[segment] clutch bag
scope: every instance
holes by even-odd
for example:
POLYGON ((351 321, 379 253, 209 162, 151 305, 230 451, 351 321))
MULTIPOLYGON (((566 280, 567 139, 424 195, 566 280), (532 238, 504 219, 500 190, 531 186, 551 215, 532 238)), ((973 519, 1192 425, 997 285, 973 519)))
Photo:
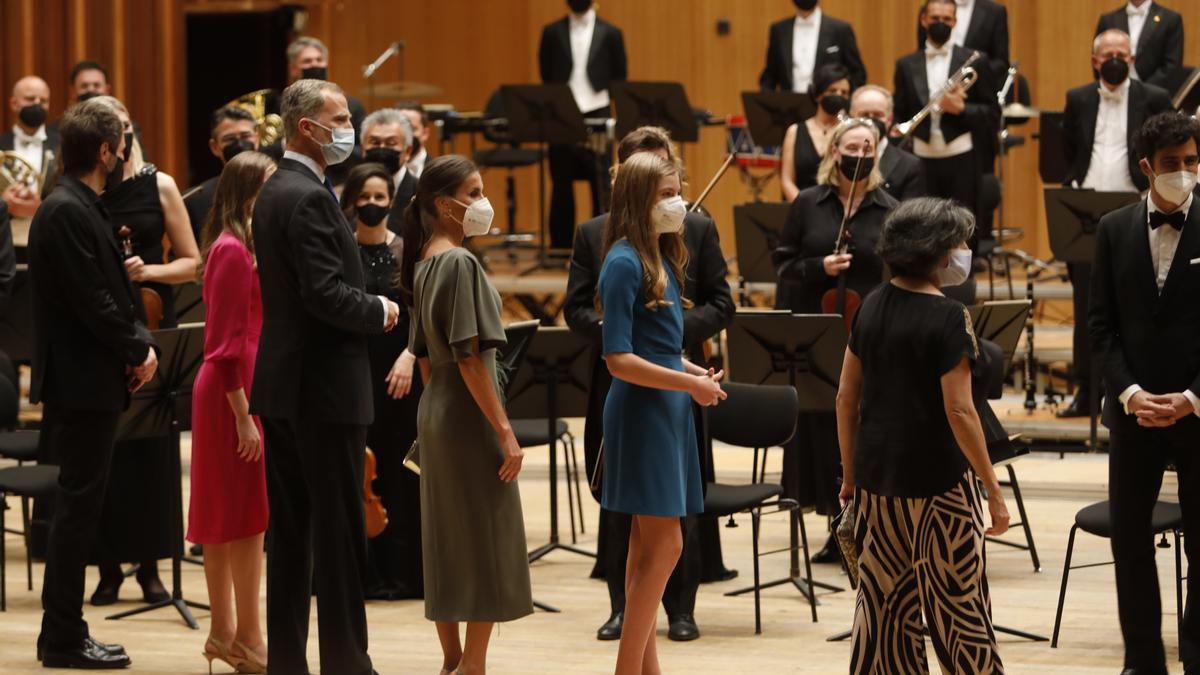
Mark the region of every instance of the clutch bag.
POLYGON ((859 553, 855 537, 855 525, 857 517, 857 506, 855 498, 851 498, 843 509, 834 519, 833 526, 843 565, 848 575, 851 587, 857 589, 859 581, 859 570, 858 565, 859 553))
POLYGON ((403 466, 419 476, 421 472, 419 461, 419 440, 414 440, 403 460, 403 466))

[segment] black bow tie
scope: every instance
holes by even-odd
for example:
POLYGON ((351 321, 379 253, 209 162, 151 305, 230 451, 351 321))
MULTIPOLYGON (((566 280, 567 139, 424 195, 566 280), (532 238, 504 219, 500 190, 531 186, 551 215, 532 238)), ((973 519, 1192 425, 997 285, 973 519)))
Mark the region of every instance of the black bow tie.
POLYGON ((1178 231, 1181 231, 1186 220, 1186 214, 1180 210, 1170 214, 1167 214, 1160 211, 1151 212, 1149 216, 1149 222, 1151 230, 1155 230, 1164 224, 1169 225, 1178 231))

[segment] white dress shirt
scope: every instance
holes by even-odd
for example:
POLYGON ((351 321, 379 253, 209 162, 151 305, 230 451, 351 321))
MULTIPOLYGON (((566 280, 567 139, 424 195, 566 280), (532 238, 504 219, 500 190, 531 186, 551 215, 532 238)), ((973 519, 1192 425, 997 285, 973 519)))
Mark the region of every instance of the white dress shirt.
POLYGON ((1136 54, 1138 43, 1153 2, 1146 2, 1140 7, 1135 7, 1132 2, 1128 2, 1125 9, 1127 16, 1129 27, 1129 34, 1133 51, 1136 54))
POLYGON ((818 7, 807 17, 796 16, 793 26, 792 67, 793 91, 798 92, 807 92, 812 81, 817 55, 819 33, 822 19, 822 12, 818 7))
POLYGON ((1125 192, 1139 192, 1131 179, 1129 168, 1129 153, 1127 129, 1130 80, 1127 80, 1111 92, 1103 83, 1099 84, 1099 104, 1096 118, 1094 139, 1088 171, 1081 187, 1102 191, 1125 192))
POLYGON ((28 134, 19 125, 13 125, 14 137, 14 151, 31 165, 39 175, 43 172, 44 149, 47 136, 44 124, 32 134, 28 134))
POLYGON ((395 189, 393 195, 393 199, 398 192, 402 181, 409 171, 407 164, 401 166, 400 170, 394 174, 393 181, 395 189))
MULTIPOLYGON (((930 138, 928 142, 914 136, 914 150, 916 155, 923 158, 936 159, 951 157, 963 154, 973 149, 970 133, 963 133, 948 145, 945 140, 941 127, 942 111, 936 106, 930 117, 930 138)), ((925 63, 928 87, 928 94, 930 98, 938 94, 949 78, 952 52, 952 45, 948 42, 939 48, 926 41, 925 54, 925 63)))
POLYGON ((961 47, 965 47, 965 40, 973 13, 975 4, 975 0, 956 0, 956 24, 952 31, 950 40, 953 44, 961 47))
MULTIPOLYGON (((1149 215, 1160 211, 1151 197, 1147 197, 1147 229, 1150 251, 1158 289, 1161 292, 1173 261, 1181 238, 1182 231, 1168 225, 1164 225, 1154 229, 1149 228, 1149 215)), ((1130 415, 1129 402, 1133 395, 1142 390, 1139 385, 1133 384, 1119 394, 1119 399, 1126 413, 1130 415)), ((1184 390, 1183 394, 1190 402, 1193 408, 1193 413, 1200 416, 1200 396, 1189 390, 1184 390)), ((1177 211, 1189 214, 1194 201, 1194 193, 1191 193, 1177 211)))
POLYGON ((568 20, 572 62, 572 69, 567 83, 581 112, 590 112, 609 106, 609 96, 607 90, 596 91, 587 75, 587 65, 596 22, 596 14, 594 8, 579 16, 569 12, 568 20))
POLYGON ((407 170, 412 173, 415 178, 419 179, 425 166, 428 156, 427 150, 422 146, 419 151, 412 155, 406 165, 407 170))

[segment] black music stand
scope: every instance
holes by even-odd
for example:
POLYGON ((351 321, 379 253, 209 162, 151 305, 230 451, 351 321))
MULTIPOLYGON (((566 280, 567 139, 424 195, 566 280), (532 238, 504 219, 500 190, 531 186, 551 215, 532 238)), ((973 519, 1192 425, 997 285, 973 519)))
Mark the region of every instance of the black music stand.
POLYGON ((615 136, 622 138, 631 131, 642 126, 657 126, 665 128, 675 142, 696 142, 699 138, 699 126, 682 85, 677 82, 647 82, 613 81, 609 88, 616 114, 615 136))
MULTIPOLYGON (((797 390, 800 412, 833 412, 848 337, 844 319, 837 315, 805 315, 770 310, 766 311, 739 311, 727 332, 730 375, 735 381, 756 384, 788 385, 797 390)), ((816 597, 814 586, 840 593, 844 588, 813 580, 806 532, 801 509, 797 509, 790 521, 790 569, 787 577, 759 584, 759 590, 791 583, 814 605, 820 604, 816 597), (800 572, 799 550, 803 548, 804 576, 800 572)), ((752 586, 724 594, 734 596, 754 591, 756 587, 752 586)))
POLYGON ((976 336, 981 339, 992 341, 1001 347, 1003 354, 1004 368, 1010 367, 1020 336, 1025 327, 1025 322, 1032 305, 1032 300, 1020 300, 990 301, 980 305, 972 305, 968 309, 976 336))
POLYGON ((540 325, 539 320, 528 320, 507 325, 504 329, 507 344, 497 349, 496 355, 498 374, 501 380, 501 388, 507 398, 518 371, 525 358, 540 325))
POLYGON ((181 468, 179 446, 180 432, 191 429, 192 389, 196 375, 203 360, 203 324, 186 324, 177 328, 154 331, 155 338, 161 350, 156 376, 132 396, 129 407, 120 417, 117 440, 170 437, 172 442, 171 456, 172 510, 172 593, 169 599, 108 616, 108 620, 117 620, 166 607, 174 607, 189 627, 196 630, 200 627, 188 608, 209 610, 207 605, 184 599, 181 586, 181 565, 183 552, 181 468))
POLYGON ((778 277, 771 255, 778 248, 780 234, 790 207, 787 203, 754 202, 734 206, 735 234, 735 248, 737 252, 738 278, 742 306, 750 306, 746 287, 748 283, 777 283, 778 277))
POLYGON ((545 159, 548 155, 548 145, 582 143, 588 138, 585 123, 567 84, 523 85, 501 85, 500 93, 507 114, 511 140, 516 143, 537 143, 541 149, 543 161, 539 161, 538 185, 539 203, 539 262, 525 273, 547 267, 547 229, 545 175, 545 159))
POLYGON ((170 288, 174 298, 175 308, 178 324, 201 323, 205 321, 206 310, 203 300, 201 282, 189 282, 174 285, 170 288))
POLYGON ((749 91, 741 93, 748 131, 756 146, 781 146, 787 129, 792 123, 799 123, 813 116, 816 110, 814 102, 807 94, 787 92, 768 92, 749 91))
POLYGON ((1067 167, 1065 163, 1062 125, 1063 113, 1055 111, 1043 111, 1040 117, 1039 130, 1036 135, 1039 141, 1039 173, 1043 182, 1047 184, 1062 184, 1065 180, 1067 167))

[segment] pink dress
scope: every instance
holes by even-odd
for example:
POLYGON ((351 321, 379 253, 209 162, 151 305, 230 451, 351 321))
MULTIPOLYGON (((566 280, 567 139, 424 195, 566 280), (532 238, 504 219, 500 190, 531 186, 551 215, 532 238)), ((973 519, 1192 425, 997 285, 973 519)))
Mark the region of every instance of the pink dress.
POLYGON ((225 393, 243 387, 248 399, 262 323, 262 308, 259 282, 250 251, 232 235, 224 232, 212 246, 205 266, 203 291, 206 313, 204 360, 196 379, 193 394, 191 489, 187 540, 202 544, 216 544, 239 540, 266 530, 269 515, 263 459, 248 463, 236 455, 238 440, 235 418, 225 393))

